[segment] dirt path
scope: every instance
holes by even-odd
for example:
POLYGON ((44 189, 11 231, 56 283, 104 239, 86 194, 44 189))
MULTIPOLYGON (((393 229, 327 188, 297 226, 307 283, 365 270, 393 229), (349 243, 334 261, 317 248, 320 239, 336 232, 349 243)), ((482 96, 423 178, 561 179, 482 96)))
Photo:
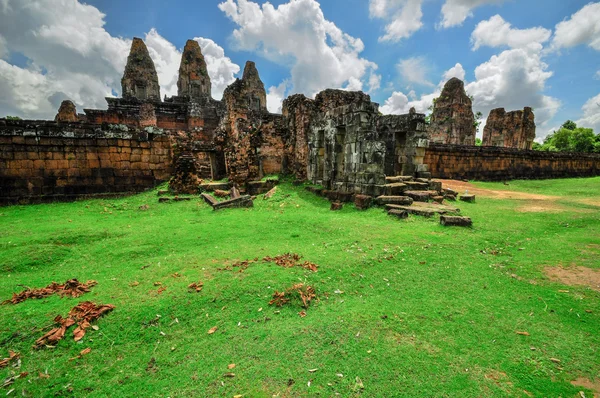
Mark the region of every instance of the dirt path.
MULTIPOLYGON (((479 197, 498 199, 509 199, 521 201, 520 205, 516 210, 520 212, 540 212, 551 213, 567 211, 586 212, 592 212, 592 209, 580 209, 572 210, 557 202, 565 197, 513 191, 507 190, 496 190, 481 188, 467 182, 456 180, 440 180, 445 188, 450 188, 462 195, 466 191, 479 197)), ((600 207, 600 201, 596 199, 585 198, 577 199, 570 198, 571 201, 600 207)))

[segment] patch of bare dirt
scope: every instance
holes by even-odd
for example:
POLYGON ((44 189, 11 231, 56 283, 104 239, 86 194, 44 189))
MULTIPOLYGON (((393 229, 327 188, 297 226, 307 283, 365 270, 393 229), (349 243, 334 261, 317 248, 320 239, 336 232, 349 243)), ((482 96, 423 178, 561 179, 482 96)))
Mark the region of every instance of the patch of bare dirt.
POLYGON ((560 282, 567 285, 580 285, 587 286, 595 290, 600 292, 600 269, 595 269, 579 266, 574 266, 569 268, 557 267, 546 267, 544 270, 545 274, 552 280, 560 282))
POLYGON ((556 213, 566 211, 565 207, 560 205, 553 201, 547 200, 526 200, 523 204, 516 209, 518 212, 529 213, 556 213))
POLYGON ((600 379, 593 382, 586 378, 578 378, 575 380, 571 381, 571 385, 578 387, 583 387, 590 390, 594 392, 594 398, 600 398, 600 379))
POLYGON ((445 188, 450 188, 456 191, 460 194, 464 194, 467 190, 469 194, 473 194, 477 196, 498 199, 534 200, 535 201, 548 201, 560 199, 560 196, 554 196, 521 192, 506 190, 494 190, 477 187, 471 183, 457 180, 440 180, 443 184, 445 188))

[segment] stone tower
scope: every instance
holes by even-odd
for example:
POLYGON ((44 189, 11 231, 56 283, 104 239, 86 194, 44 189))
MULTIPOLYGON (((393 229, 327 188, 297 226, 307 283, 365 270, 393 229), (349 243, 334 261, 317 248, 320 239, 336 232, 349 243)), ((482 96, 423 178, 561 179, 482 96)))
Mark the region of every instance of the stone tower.
POLYGON ((254 62, 248 60, 244 69, 242 80, 243 86, 243 91, 245 98, 248 102, 248 107, 253 110, 260 110, 267 111, 266 94, 264 85, 260 78, 258 71, 254 62))
POLYGON ((193 99, 197 99, 203 96, 211 96, 211 82, 209 77, 205 60, 198 42, 194 40, 188 40, 185 45, 179 69, 178 90, 178 96, 184 96, 193 99))
POLYGON ((476 132, 474 115, 472 109, 472 101, 467 95, 464 88, 464 82, 457 78, 451 78, 445 85, 439 98, 435 102, 430 125, 428 129, 430 140, 435 143, 462 145, 475 145, 475 136, 476 132))
POLYGON ((79 120, 77 114, 75 105, 72 101, 68 100, 64 100, 61 104, 57 114, 55 117, 55 121, 60 123, 69 122, 76 122, 79 120))
POLYGON ((136 98, 143 101, 149 100, 156 101, 160 101, 160 88, 157 73, 153 62, 146 46, 142 39, 138 38, 134 38, 132 44, 129 56, 128 56, 124 74, 121 81, 123 98, 129 99, 136 98))
POLYGON ((522 149, 532 149, 533 142, 536 136, 536 132, 535 117, 532 108, 526 107, 522 110, 506 112, 504 108, 493 109, 488 116, 483 133, 483 146, 491 146, 508 147, 522 149))

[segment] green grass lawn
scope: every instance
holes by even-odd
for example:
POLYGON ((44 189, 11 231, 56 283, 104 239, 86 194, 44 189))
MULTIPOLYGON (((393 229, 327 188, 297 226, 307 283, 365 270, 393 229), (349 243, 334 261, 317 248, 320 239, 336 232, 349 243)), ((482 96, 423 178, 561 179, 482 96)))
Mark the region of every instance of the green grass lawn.
POLYGON ((79 298, 50 298, 0 306, 0 359, 8 356, 8 350, 21 352, 21 368, 0 368, 0 383, 14 374, 29 372, 0 393, 14 389, 13 396, 43 396, 270 397, 318 396, 421 397, 575 397, 586 388, 573 386, 569 381, 582 377, 598 381, 600 370, 600 293, 582 286, 566 286, 544 277, 544 266, 576 265, 600 269, 600 206, 576 204, 571 197, 600 196, 600 178, 513 182, 509 185, 482 183, 478 187, 536 192, 566 197, 561 203, 567 212, 518 213, 519 201, 479 198, 475 204, 456 202, 462 213, 474 219, 474 228, 444 228, 437 218, 392 219, 377 207, 361 213, 348 204, 340 212, 331 212, 327 201, 284 182, 271 200, 256 199, 254 208, 214 211, 200 200, 160 204, 154 191, 126 198, 0 208, 0 301, 25 286, 39 287, 73 278, 99 281, 91 292, 79 298), (81 342, 73 342, 71 328, 55 348, 32 349, 35 341, 51 328, 56 315, 66 316, 71 308, 85 300, 116 305, 116 309, 95 323, 81 342), (301 318, 298 304, 278 308, 268 305, 273 293, 301 282, 314 286, 318 299, 301 318), (253 263, 244 272, 228 267, 237 261, 287 253, 294 252, 319 265, 318 272, 261 262, 253 263), (187 285, 200 280, 205 284, 201 293, 188 293, 187 285), (92 348, 88 355, 73 360, 84 348, 92 348), (145 203, 151 207, 145 212, 137 208, 145 203), (529 337, 514 332, 528 331, 529 337))

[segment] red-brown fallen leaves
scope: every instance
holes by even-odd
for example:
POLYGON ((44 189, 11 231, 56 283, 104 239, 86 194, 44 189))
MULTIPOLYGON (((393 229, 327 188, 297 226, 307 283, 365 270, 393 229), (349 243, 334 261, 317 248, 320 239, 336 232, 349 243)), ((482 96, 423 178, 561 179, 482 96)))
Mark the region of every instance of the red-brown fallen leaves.
POLYGON ((515 333, 518 335, 529 336, 530 334, 528 332, 524 331, 516 331, 515 333))
POLYGON ((64 337, 67 329, 77 323, 77 327, 73 332, 74 341, 80 341, 85 335, 87 329, 91 327, 91 322, 99 318, 106 313, 111 311, 116 307, 113 305, 98 305, 89 301, 78 304, 70 311, 66 319, 58 315, 54 320, 58 326, 48 332, 36 341, 35 347, 40 348, 45 345, 54 345, 64 337))
POLYGON ((69 361, 74 361, 72 360, 80 359, 84 356, 90 353, 91 352, 91 348, 87 348, 83 350, 82 350, 78 356, 74 357, 69 359, 69 361))
POLYGON ((20 353, 16 353, 10 350, 9 351, 9 357, 4 359, 0 360, 0 368, 7 367, 11 362, 16 361, 17 361, 20 356, 20 353))
POLYGON ((204 283, 202 282, 198 281, 200 282, 195 282, 188 285, 188 290, 189 288, 190 292, 194 292, 192 291, 198 292, 202 291, 204 283))
POLYGON ((210 328, 208 332, 208 334, 213 334, 219 329, 217 328, 219 327, 215 326, 211 328, 210 328))
POLYGON ((273 299, 268 304, 273 305, 280 307, 288 303, 293 299, 299 299, 302 303, 302 307, 306 309, 309 307, 311 301, 316 298, 316 294, 314 288, 308 285, 302 283, 293 285, 290 289, 289 287, 285 292, 281 292, 275 291, 273 295, 273 299))
POLYGON ((12 299, 4 301, 1 304, 17 304, 28 299, 39 299, 51 296, 55 293, 62 297, 79 297, 88 292, 90 292, 90 288, 96 285, 97 281, 90 280, 85 283, 81 283, 76 279, 67 280, 64 284, 60 284, 53 282, 44 288, 33 289, 29 288, 19 293, 13 293, 12 299))
POLYGON ((268 262, 273 262, 282 267, 287 268, 291 268, 295 266, 298 266, 311 271, 315 272, 318 270, 318 266, 315 264, 307 261, 300 263, 302 256, 294 253, 286 253, 280 256, 272 257, 267 256, 263 258, 263 261, 268 262))

